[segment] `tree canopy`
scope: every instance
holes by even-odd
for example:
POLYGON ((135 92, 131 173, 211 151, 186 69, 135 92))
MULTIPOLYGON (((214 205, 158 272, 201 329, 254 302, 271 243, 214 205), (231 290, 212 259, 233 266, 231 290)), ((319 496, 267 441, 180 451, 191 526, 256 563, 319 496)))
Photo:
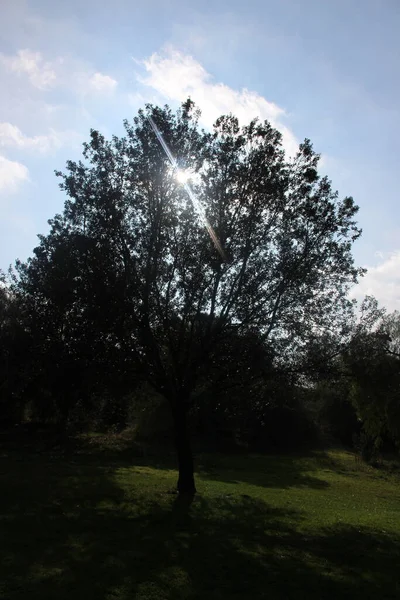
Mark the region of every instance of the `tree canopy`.
MULTIPOLYGON (((362 234, 355 220, 358 209, 351 197, 340 199, 327 177, 318 175, 319 158, 308 139, 301 143, 295 158, 285 156, 281 134, 267 122, 254 121, 242 127, 233 115, 219 117, 211 132, 199 128, 200 113, 189 99, 175 113, 167 106, 162 108, 148 105, 131 122, 125 121, 126 137, 108 139, 93 129, 80 162, 68 161, 65 173, 58 172, 66 199, 63 213, 50 220, 50 232, 44 236, 26 264, 17 263, 18 289, 34 317, 36 335, 55 349, 65 378, 79 365, 85 379, 93 354, 113 371, 147 381, 170 402, 175 425, 180 474, 178 488, 182 491, 194 490, 193 469, 185 416, 197 384, 209 367, 217 351, 232 334, 250 336, 256 332, 275 364, 288 364, 316 337, 345 328, 353 307, 346 294, 363 271, 354 264, 351 245, 362 234), (150 117, 179 165, 179 177, 153 130, 150 117)), ((87 382, 88 387, 103 384, 105 370, 99 369, 87 382)), ((73 400, 65 398, 64 412, 73 400)))

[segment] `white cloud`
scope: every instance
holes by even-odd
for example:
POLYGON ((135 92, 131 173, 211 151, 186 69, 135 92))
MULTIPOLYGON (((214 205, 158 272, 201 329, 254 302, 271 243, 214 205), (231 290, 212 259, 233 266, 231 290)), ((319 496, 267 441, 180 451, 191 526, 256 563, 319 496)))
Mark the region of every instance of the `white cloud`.
POLYGON ((55 85, 57 77, 52 63, 45 62, 40 52, 34 52, 28 49, 18 50, 16 56, 8 56, 0 53, 0 63, 4 65, 7 70, 19 74, 23 74, 27 75, 32 85, 40 89, 47 89, 55 85))
POLYGON ((29 180, 29 171, 24 165, 18 162, 9 160, 3 156, 0 155, 0 193, 5 192, 15 192, 21 183, 29 180))
POLYGON ((22 149, 33 149, 43 153, 45 153, 52 149, 60 146, 60 141, 55 132, 54 131, 47 135, 40 135, 31 137, 24 135, 18 127, 9 123, 0 123, 0 147, 12 147, 22 149))
POLYGON ((400 250, 388 254, 377 253, 377 257, 382 260, 377 266, 367 267, 368 271, 364 278, 362 278, 359 284, 352 290, 351 295, 357 299, 361 299, 366 295, 373 295, 378 299, 380 304, 386 307, 390 312, 396 310, 400 310, 400 250))
POLYGON ((111 77, 107 75, 103 74, 99 72, 95 72, 91 77, 89 81, 90 87, 94 90, 101 93, 113 93, 117 85, 117 81, 111 77))
POLYGON ((49 134, 45 135, 39 135, 30 137, 23 134, 18 127, 9 123, 0 123, 0 147, 8 147, 22 149, 35 150, 44 154, 60 148, 65 145, 75 145, 80 139, 79 133, 72 131, 58 131, 51 129, 49 134))
POLYGON ((43 91, 57 86, 67 88, 78 93, 93 92, 107 94, 114 92, 118 82, 109 75, 94 70, 90 66, 80 59, 57 57, 49 61, 44 59, 43 54, 27 49, 17 51, 16 55, 6 55, 0 52, 0 65, 3 65, 8 72, 26 76, 32 85, 38 89, 43 91))
POLYGON ((280 121, 285 117, 285 111, 274 103, 267 100, 256 92, 245 89, 235 90, 224 84, 214 82, 210 74, 192 57, 169 47, 164 54, 155 53, 141 63, 144 67, 147 73, 145 77, 138 77, 141 83, 154 89, 165 98, 171 101, 182 102, 189 96, 193 99, 202 111, 202 122, 207 127, 211 127, 215 120, 222 114, 232 113, 238 118, 241 124, 248 123, 252 118, 257 117, 268 121, 282 133, 284 146, 290 155, 294 155, 298 147, 298 143, 292 131, 280 121))

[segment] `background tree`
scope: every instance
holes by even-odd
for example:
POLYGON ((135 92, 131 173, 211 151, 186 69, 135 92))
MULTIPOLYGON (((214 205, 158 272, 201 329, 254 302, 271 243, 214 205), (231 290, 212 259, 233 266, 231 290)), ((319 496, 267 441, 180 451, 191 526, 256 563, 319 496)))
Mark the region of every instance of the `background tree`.
POLYGON ((400 355, 398 351, 400 344, 399 334, 400 330, 400 319, 398 311, 388 316, 385 310, 379 307, 375 297, 366 297, 361 307, 361 318, 345 356, 346 365, 350 372, 352 380, 351 399, 363 424, 365 447, 367 453, 373 452, 374 447, 379 448, 385 440, 390 440, 394 443, 400 443, 400 355))
POLYGON ((61 363, 73 360, 79 340, 94 352, 98 344, 112 353, 121 348, 135 366, 135 372, 168 400, 173 415, 179 467, 178 491, 195 492, 192 456, 187 426, 187 414, 204 365, 228 330, 244 333, 256 330, 263 342, 273 349, 275 365, 287 363, 317 333, 339 325, 349 309, 346 293, 362 271, 354 266, 350 247, 360 234, 354 218, 358 209, 351 198, 339 200, 328 179, 317 174, 319 157, 306 139, 293 159, 285 158, 280 134, 267 123, 253 122, 241 128, 233 115, 218 118, 211 133, 199 130, 198 113, 189 99, 175 115, 169 108, 147 106, 131 123, 125 122, 126 136, 108 141, 97 131, 92 131, 90 142, 84 145, 84 162, 68 162, 61 186, 67 197, 63 214, 50 221, 51 230, 25 265, 19 264, 19 292, 34 299, 34 310, 43 315, 50 313, 61 363), (190 174, 195 202, 178 180, 148 121, 150 116, 186 174, 190 174), (211 227, 223 250, 222 256, 209 234, 211 227))
POLYGON ((46 236, 39 236, 40 244, 35 250, 35 259, 25 264, 17 262, 19 279, 14 279, 14 288, 24 309, 25 325, 31 341, 29 385, 26 396, 33 409, 33 415, 43 420, 56 422, 64 429, 78 406, 84 408, 80 412, 80 417, 90 413, 91 403, 99 397, 106 398, 108 393, 121 398, 133 389, 135 378, 135 364, 131 359, 132 352, 124 345, 121 333, 124 317, 119 301, 119 293, 113 261, 107 242, 99 243, 68 226, 58 214, 51 222, 51 232, 46 236))
POLYGON ((5 275, 0 270, 0 425, 13 425, 20 420, 23 410, 23 401, 24 391, 28 384, 30 375, 29 370, 30 339, 26 330, 23 310, 19 299, 10 288, 5 275))

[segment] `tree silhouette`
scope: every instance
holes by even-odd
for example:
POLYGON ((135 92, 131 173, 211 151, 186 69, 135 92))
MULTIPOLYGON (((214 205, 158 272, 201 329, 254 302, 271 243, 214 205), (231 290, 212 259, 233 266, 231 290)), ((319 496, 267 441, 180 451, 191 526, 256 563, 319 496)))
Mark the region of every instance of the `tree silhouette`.
POLYGON ((187 413, 199 374, 227 331, 256 332, 274 351, 274 361, 289 361, 296 349, 301 349, 313 332, 337 327, 345 317, 350 305, 346 298, 347 289, 362 272, 354 266, 350 247, 361 233, 353 219, 358 209, 351 198, 339 200, 328 179, 317 175, 319 157, 306 139, 293 159, 285 158, 280 135, 268 122, 253 121, 242 128, 233 115, 219 117, 211 133, 199 129, 199 113, 188 99, 175 114, 168 106, 161 108, 148 105, 131 123, 125 122, 126 136, 108 141, 97 131, 92 130, 89 143, 84 145, 84 162, 69 161, 60 186, 67 196, 63 213, 50 221, 51 233, 40 238, 40 244, 26 264, 18 264, 20 292, 31 300, 32 309, 52 331, 52 337, 63 349, 58 356, 74 361, 82 346, 94 353, 129 364, 137 377, 142 377, 167 398, 172 411, 179 468, 178 492, 195 493, 191 447, 187 427, 187 413), (181 171, 178 177, 152 129, 150 118, 173 153, 181 171), (190 177, 191 195, 181 183, 190 177))

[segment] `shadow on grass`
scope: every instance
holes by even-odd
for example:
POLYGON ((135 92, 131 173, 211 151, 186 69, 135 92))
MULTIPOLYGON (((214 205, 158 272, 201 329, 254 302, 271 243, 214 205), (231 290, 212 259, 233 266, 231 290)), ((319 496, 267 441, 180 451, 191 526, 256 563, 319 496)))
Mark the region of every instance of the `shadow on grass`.
POLYGON ((216 600, 258 598, 278 599, 397 598, 397 568, 400 563, 400 542, 398 538, 364 529, 357 530, 344 526, 319 531, 312 535, 302 534, 303 513, 282 508, 274 508, 260 500, 246 496, 196 497, 192 504, 156 488, 152 496, 137 493, 132 499, 118 486, 113 468, 90 464, 51 463, 47 461, 7 462, 0 463, 3 494, 0 498, 1 529, 3 540, 1 547, 0 597, 10 600, 70 600, 71 596, 76 600, 151 600, 183 598, 216 600))
POLYGON ((326 489, 330 484, 325 480, 313 475, 311 471, 320 470, 324 464, 324 460, 329 458, 324 453, 318 452, 299 457, 291 455, 270 456, 266 455, 236 455, 231 457, 222 455, 199 456, 198 466, 198 474, 203 478, 234 484, 241 482, 257 486, 274 488, 307 487, 314 489, 326 489))
MULTIPOLYGON (((119 434, 84 434, 76 436, 60 436, 50 428, 33 428, 20 426, 10 431, 0 432, 0 455, 14 457, 20 455, 21 460, 38 455, 46 459, 75 461, 81 463, 111 467, 124 464, 128 466, 150 466, 159 469, 176 469, 177 463, 174 449, 171 443, 157 444, 148 444, 135 441, 132 431, 126 430, 119 434)), ((314 489, 325 489, 330 484, 319 476, 312 475, 312 471, 319 470, 325 465, 331 469, 339 470, 339 466, 334 464, 331 456, 320 451, 297 456, 289 455, 254 455, 241 452, 232 454, 212 453, 195 453, 195 467, 197 474, 201 478, 235 484, 242 482, 258 486, 283 488, 298 487, 308 487, 314 489)))

